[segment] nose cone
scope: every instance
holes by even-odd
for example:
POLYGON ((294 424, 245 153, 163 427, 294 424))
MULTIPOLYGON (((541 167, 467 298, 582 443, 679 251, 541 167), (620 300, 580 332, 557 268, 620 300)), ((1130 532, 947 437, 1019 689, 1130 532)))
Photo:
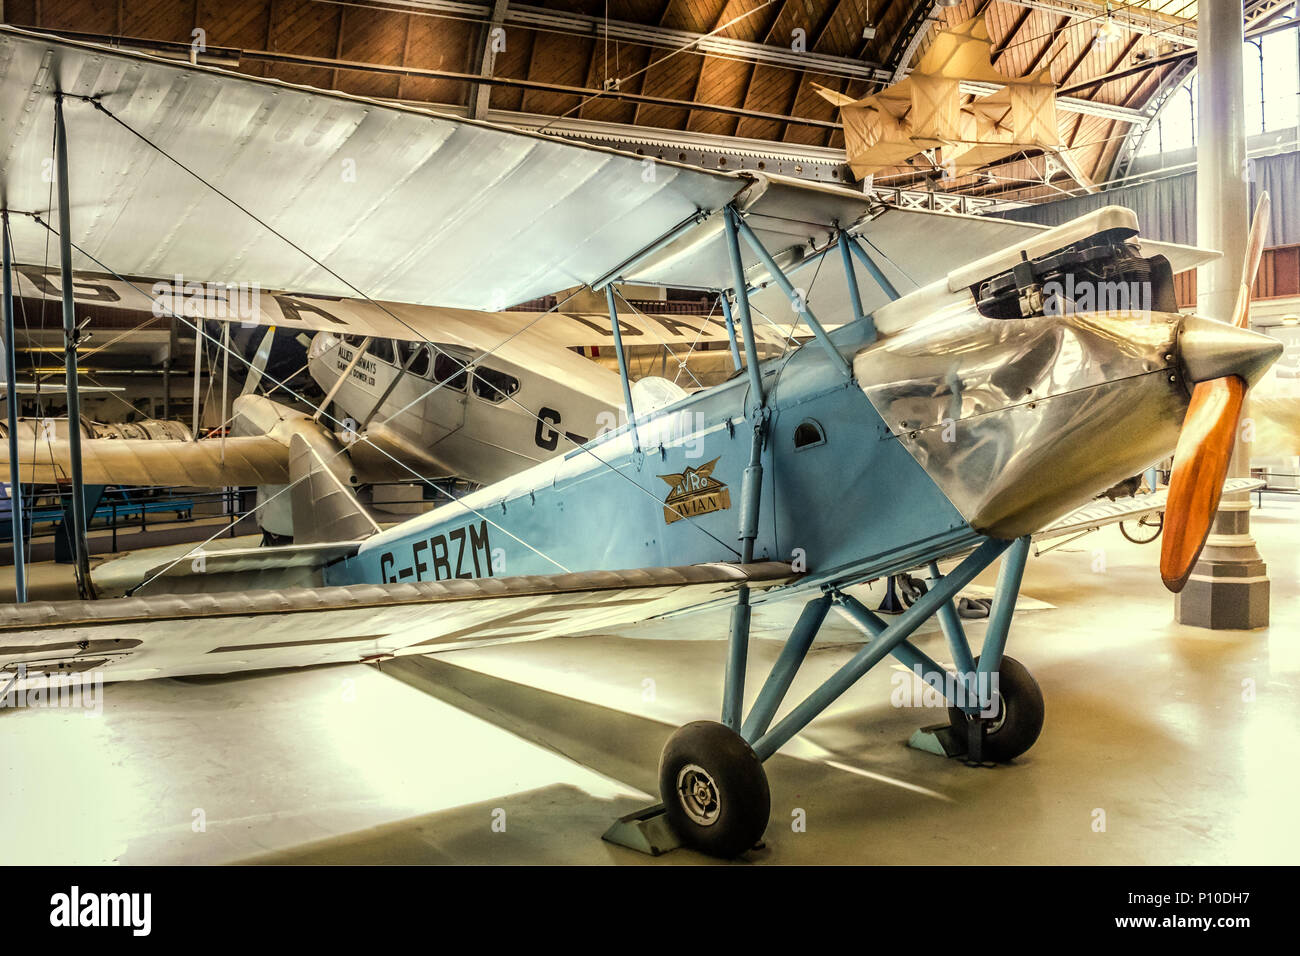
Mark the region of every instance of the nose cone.
POLYGON ((1190 315, 1184 321, 1178 340, 1179 359, 1186 376, 1193 383, 1234 375, 1241 377, 1250 385, 1255 384, 1280 356, 1283 350, 1283 343, 1269 336, 1215 320, 1190 315))

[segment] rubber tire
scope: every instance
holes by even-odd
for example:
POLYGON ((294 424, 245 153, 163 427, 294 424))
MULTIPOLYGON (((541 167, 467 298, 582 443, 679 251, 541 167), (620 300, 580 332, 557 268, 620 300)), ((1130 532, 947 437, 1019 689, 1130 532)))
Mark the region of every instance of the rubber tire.
MULTIPOLYGON (((1044 700, 1040 687, 1025 666, 1013 658, 1003 656, 998 681, 998 692, 1007 713, 999 729, 986 733, 983 758, 997 762, 1008 762, 1028 751, 1040 736, 1044 720, 1044 700)), ((949 706, 950 725, 962 735, 966 732, 967 715, 959 707, 949 706)))
POLYGON ((901 573, 896 576, 895 588, 900 602, 905 609, 910 607, 928 592, 928 583, 924 580, 906 573, 901 573))
POLYGON ((1136 544, 1145 544, 1153 542, 1159 537, 1163 530, 1164 516, 1164 512, 1159 512, 1159 525, 1151 525, 1142 523, 1144 519, 1138 519, 1135 523, 1142 528, 1148 528, 1155 527, 1156 531, 1154 535, 1148 538, 1143 538, 1137 537, 1131 534, 1126 530, 1125 525, 1129 523, 1122 520, 1119 524, 1119 528, 1124 538, 1129 541, 1136 544))
POLYGON ((762 837, 770 816, 770 790, 761 762, 747 742, 738 733, 715 721, 697 721, 680 727, 669 739, 662 753, 659 768, 659 787, 667 818, 684 845, 718 858, 732 858, 752 848, 762 837), (688 816, 677 793, 677 775, 687 764, 696 764, 708 773, 717 789, 720 806, 718 819, 708 825, 699 824, 688 816))

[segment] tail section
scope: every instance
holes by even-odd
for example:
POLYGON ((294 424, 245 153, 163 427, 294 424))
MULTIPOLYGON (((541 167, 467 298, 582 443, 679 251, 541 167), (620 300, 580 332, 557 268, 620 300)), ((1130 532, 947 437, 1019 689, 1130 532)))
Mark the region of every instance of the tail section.
POLYGON ((324 442, 310 442, 300 433, 291 437, 289 450, 292 512, 295 544, 352 541, 367 537, 379 531, 379 526, 351 490, 352 468, 347 453, 324 442))

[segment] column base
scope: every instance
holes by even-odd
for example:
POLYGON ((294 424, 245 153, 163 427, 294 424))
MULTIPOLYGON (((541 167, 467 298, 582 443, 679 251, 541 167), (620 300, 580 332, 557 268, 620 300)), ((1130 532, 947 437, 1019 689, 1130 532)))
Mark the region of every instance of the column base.
POLYGON ((1175 597, 1175 611, 1177 623, 1217 630, 1246 630, 1266 627, 1269 623, 1270 584, 1265 563, 1255 553, 1254 560, 1201 560, 1196 564, 1184 589, 1175 597))

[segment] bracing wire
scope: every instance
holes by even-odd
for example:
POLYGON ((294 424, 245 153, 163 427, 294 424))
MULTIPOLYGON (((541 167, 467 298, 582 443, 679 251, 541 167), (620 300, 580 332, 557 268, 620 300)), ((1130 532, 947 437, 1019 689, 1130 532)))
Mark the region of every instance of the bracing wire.
MULTIPOLYGON (((374 299, 291 239, 276 229, 248 208, 113 113, 96 96, 68 96, 89 104, 225 200, 328 274, 407 329, 433 351, 450 359, 455 359, 382 303, 374 299)), ((561 433, 562 438, 591 457, 660 505, 663 500, 599 456, 589 447, 570 438, 567 434, 561 433)), ((735 554, 735 549, 702 527, 689 516, 682 516, 691 526, 735 554)), ((536 420, 541 421, 537 413, 525 406, 512 396, 503 392, 504 397, 536 420)))

